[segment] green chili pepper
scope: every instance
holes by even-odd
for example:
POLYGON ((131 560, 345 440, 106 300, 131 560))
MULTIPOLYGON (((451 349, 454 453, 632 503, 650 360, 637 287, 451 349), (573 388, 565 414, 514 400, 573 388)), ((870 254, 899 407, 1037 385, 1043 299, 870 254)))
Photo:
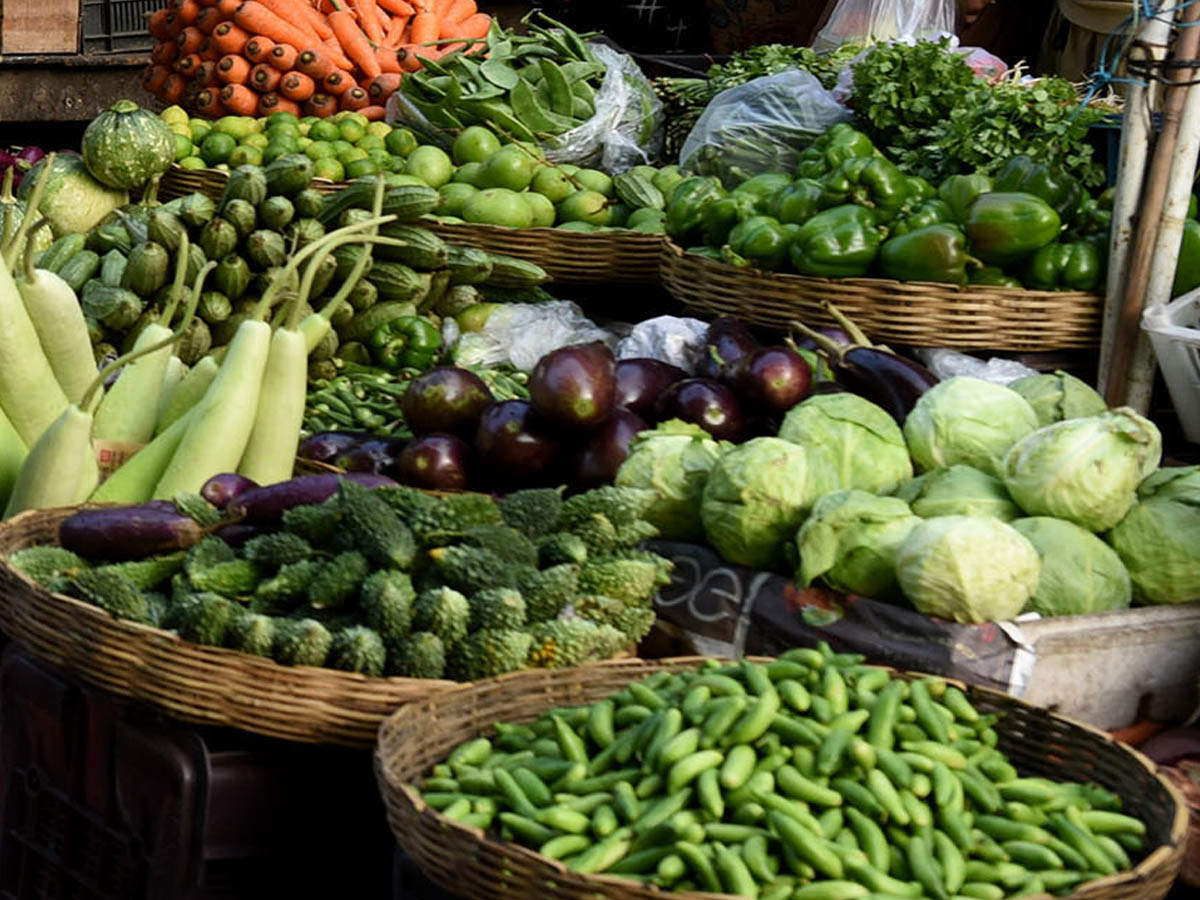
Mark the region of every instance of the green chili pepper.
POLYGON ((379 325, 370 335, 369 344, 377 364, 386 370, 395 371, 403 367, 428 368, 435 360, 441 348, 441 336, 437 328, 429 321, 419 316, 401 316, 379 325))

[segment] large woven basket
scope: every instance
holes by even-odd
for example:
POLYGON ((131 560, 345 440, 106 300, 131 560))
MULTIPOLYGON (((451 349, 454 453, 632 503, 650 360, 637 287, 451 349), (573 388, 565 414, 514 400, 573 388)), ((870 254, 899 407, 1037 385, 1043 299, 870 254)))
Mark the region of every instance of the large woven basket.
POLYGON ((670 295, 692 310, 711 315, 732 315, 764 326, 786 329, 796 318, 808 323, 835 324, 821 306, 824 301, 832 302, 875 340, 902 346, 968 348, 1020 351, 1041 351, 1097 347, 1099 340, 1102 299, 1090 293, 1042 291, 863 278, 820 278, 739 268, 683 251, 677 244, 665 241, 660 271, 662 281, 670 295))
MULTIPOLYGON (((46 662, 73 673, 107 691, 150 703, 177 719, 202 724, 227 726, 287 740, 365 748, 373 745, 380 722, 404 702, 425 699, 458 685, 450 681, 403 678, 376 678, 324 668, 280 665, 270 660, 225 649, 192 644, 167 631, 113 618, 99 608, 62 595, 49 593, 6 564, 0 563, 0 629, 46 662)), ((26 512, 0 526, 0 556, 32 545, 57 543, 58 525, 74 508, 26 512)))
POLYGON ((663 239, 661 235, 622 229, 610 231, 584 233, 552 228, 512 228, 489 225, 444 223, 433 221, 427 226, 448 242, 516 257, 539 265, 557 282, 580 284, 657 284, 659 277, 659 260, 663 239))
MULTIPOLYGON (((218 169, 186 169, 174 163, 160 179, 158 195, 160 199, 167 200, 193 193, 201 193, 218 200, 223 192, 228 179, 228 173, 218 169)), ((311 187, 323 193, 334 193, 345 186, 347 182, 335 182, 320 178, 314 178, 311 183, 311 187)))
MULTIPOLYGON (((677 658, 654 661, 626 660, 594 664, 568 670, 521 672, 452 690, 409 704, 383 721, 375 756, 376 775, 387 807, 389 822, 398 842, 432 880, 453 894, 473 900, 593 900, 601 897, 619 900, 662 900, 663 891, 618 877, 577 875, 558 862, 515 843, 502 842, 477 828, 452 821, 426 805, 411 785, 460 743, 487 731, 494 722, 529 722, 549 708, 591 703, 661 669, 680 670, 697 666, 700 658, 677 658)), ((1179 871, 1188 818, 1180 794, 1154 771, 1152 762, 1098 730, 1052 715, 1001 693, 960 685, 980 711, 1001 713, 999 746, 1022 773, 1066 780, 1093 781, 1121 795, 1126 811, 1146 822, 1151 851, 1133 870, 1087 883, 1070 895, 1071 900, 1157 900, 1165 895, 1179 871)), ((670 896, 697 899, 714 895, 676 893, 670 896)))

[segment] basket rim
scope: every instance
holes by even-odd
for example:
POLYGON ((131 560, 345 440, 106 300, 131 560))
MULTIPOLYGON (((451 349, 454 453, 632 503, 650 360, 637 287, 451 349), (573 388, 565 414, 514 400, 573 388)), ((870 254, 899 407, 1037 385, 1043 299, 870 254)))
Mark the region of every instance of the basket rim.
MULTIPOLYGON (((1080 884, 1094 891, 1110 884, 1114 886, 1145 881, 1160 864, 1186 848, 1190 814, 1188 805, 1182 794, 1151 760, 1134 748, 1115 739, 1101 729, 1039 707, 1005 693, 952 678, 863 662, 868 666, 908 679, 931 676, 964 690, 979 693, 1005 704, 1029 708, 1076 727, 1124 752, 1165 790, 1174 807, 1167 841, 1158 845, 1131 869, 1080 884)), ((515 841, 502 841, 480 828, 447 817, 427 804, 410 784, 396 782, 383 755, 383 736, 395 728, 409 712, 407 702, 383 720, 372 756, 374 770, 382 788, 407 804, 411 812, 444 830, 451 829, 474 841, 499 845, 529 858, 530 862, 560 876, 566 875, 624 886, 630 885, 631 880, 609 875, 581 875, 571 870, 559 860, 545 856, 515 841)), ((490 691, 498 684, 530 678, 529 672, 519 671, 455 687, 421 703, 453 702, 462 693, 490 691)), ((698 666, 711 657, 681 656, 639 661, 645 664, 646 670, 683 669, 698 666)), ((711 900, 729 895, 700 892, 671 892, 682 900, 711 900)), ((631 660, 605 660, 573 668, 618 667, 622 662, 627 668, 631 660)), ((776 657, 746 656, 748 661, 767 662, 776 657)), ((542 699, 536 694, 530 694, 532 705, 537 706, 542 699)), ((1070 900, 1077 890, 1063 896, 1063 900, 1070 900)), ((630 672, 629 684, 639 676, 630 672)), ((573 669, 564 669, 562 678, 573 669)), ((401 835, 395 837, 403 845, 401 835)))

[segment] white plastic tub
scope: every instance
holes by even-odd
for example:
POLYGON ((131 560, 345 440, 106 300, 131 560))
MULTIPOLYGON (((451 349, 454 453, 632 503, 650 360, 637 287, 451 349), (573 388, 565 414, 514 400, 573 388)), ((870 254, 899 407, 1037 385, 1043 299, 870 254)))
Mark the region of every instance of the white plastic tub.
POLYGON ((1163 305, 1147 308, 1142 315, 1142 327, 1150 338, 1186 440, 1200 444, 1200 288, 1163 305))

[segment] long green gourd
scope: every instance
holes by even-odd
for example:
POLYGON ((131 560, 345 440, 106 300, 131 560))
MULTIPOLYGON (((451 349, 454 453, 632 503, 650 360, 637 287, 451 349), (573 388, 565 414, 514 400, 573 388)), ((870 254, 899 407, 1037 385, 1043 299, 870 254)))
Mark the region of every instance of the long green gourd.
POLYGON ((204 395, 220 370, 220 364, 213 355, 208 355, 195 363, 183 378, 163 407, 155 432, 156 436, 162 433, 188 411, 194 407, 204 395))

